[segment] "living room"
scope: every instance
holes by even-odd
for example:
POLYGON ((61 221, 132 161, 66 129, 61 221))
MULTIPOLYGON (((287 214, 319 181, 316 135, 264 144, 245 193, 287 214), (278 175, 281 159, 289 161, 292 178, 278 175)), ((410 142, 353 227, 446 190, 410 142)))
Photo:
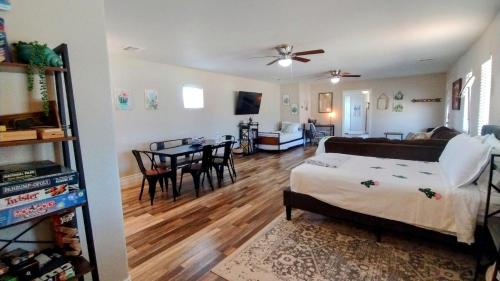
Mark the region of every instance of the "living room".
MULTIPOLYGON (((498 139, 500 92, 500 0, 457 0, 412 2, 408 1, 238 1, 126 2, 114 0, 80 2, 56 0, 42 1, 0 0, 0 175, 20 164, 50 161, 79 175, 79 191, 54 191, 41 199, 25 199, 41 190, 13 194, 24 201, 9 209, 0 203, 0 215, 23 206, 24 218, 0 220, 0 280, 26 280, 60 271, 90 280, 467 280, 485 277, 496 259, 495 244, 487 233, 472 242, 470 232, 459 227, 472 225, 477 235, 483 232, 487 187, 497 179, 488 179, 491 163, 481 165, 481 190, 466 197, 468 216, 453 210, 455 204, 435 205, 458 195, 446 192, 456 188, 441 181, 437 163, 446 162, 451 168, 450 147, 466 135, 485 145, 498 139), (42 65, 23 57, 22 48, 45 48, 58 63, 42 65), (385 190, 389 182, 404 188, 404 178, 420 180, 411 196, 385 190), (72 203, 71 193, 83 198, 72 206, 42 204, 54 199, 72 203), (347 189, 334 191, 345 197, 322 197, 322 186, 347 189), (47 214, 28 213, 28 205, 48 207, 47 214), (450 247, 441 245, 436 238, 445 232, 453 242, 450 247), (412 226, 409 234, 379 226, 412 226), (410 234, 431 229, 429 241, 410 234), (71 243, 60 240, 63 229, 71 232, 71 243), (347 214, 347 219, 329 218, 325 213, 347 214), (91 266, 83 269, 75 260, 81 257, 91 266), (442 125, 454 131, 443 138, 442 125), (415 163, 417 175, 404 170, 415 163), (363 225, 367 214, 376 225, 363 225), (361 185, 363 194, 349 194, 361 185), (54 226, 55 217, 66 224, 54 226), (46 108, 52 122, 46 125, 46 108), (387 198, 388 205, 373 198, 387 198), (139 160, 132 152, 145 153, 139 160), (53 265, 48 260, 68 263, 53 265), (20 260, 29 267, 16 266, 20 260)), ((462 150, 470 162, 482 164, 486 149, 474 143, 462 150)), ((0 187, 24 183, 37 175, 16 176, 16 181, 0 180, 0 187)), ((1 200, 12 199, 0 189, 1 200)))

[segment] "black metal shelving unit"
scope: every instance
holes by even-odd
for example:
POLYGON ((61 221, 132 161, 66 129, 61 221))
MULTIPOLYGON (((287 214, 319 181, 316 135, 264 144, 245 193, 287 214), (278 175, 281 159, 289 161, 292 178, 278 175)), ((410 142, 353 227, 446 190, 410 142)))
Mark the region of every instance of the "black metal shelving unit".
POLYGON ((258 122, 251 122, 245 123, 241 122, 239 125, 239 136, 240 146, 243 150, 243 155, 250 155, 258 152, 258 144, 259 124, 258 122))
MULTIPOLYGON (((62 58, 63 64, 63 68, 47 68, 47 72, 53 74, 46 77, 53 77, 55 86, 55 92, 60 120, 65 137, 51 140, 36 140, 12 142, 4 142, 1 147, 11 146, 28 145, 34 145, 40 143, 49 143, 60 144, 62 149, 62 161, 64 166, 77 171, 79 176, 79 188, 86 191, 86 186, 79 135, 72 82, 68 48, 67 44, 61 44, 53 50, 62 58), (75 167, 72 167, 74 162, 75 167)), ((53 241, 33 241, 19 240, 23 235, 46 219, 52 215, 73 209, 81 208, 90 265, 84 272, 79 272, 76 279, 83 280, 84 275, 91 273, 93 281, 99 281, 95 249, 94 245, 89 206, 87 198, 87 194, 85 191, 85 202, 81 204, 29 219, 25 221, 0 227, 2 229, 30 221, 33 223, 22 231, 12 239, 5 240, 0 240, 1 243, 5 243, 0 250, 5 248, 12 243, 50 243, 53 241)), ((16 63, 0 63, 0 72, 26 72, 28 65, 16 63)))
MULTIPOLYGON (((484 218, 483 225, 483 229, 485 233, 485 238, 490 240, 494 246, 493 251, 487 251, 495 253, 496 257, 496 265, 494 269, 494 276, 493 280, 500 280, 496 278, 500 263, 500 217, 498 216, 500 213, 500 209, 492 211, 490 205, 491 198, 492 192, 500 193, 500 186, 493 182, 499 179, 495 177, 495 172, 499 171, 495 161, 496 159, 500 159, 500 154, 492 154, 491 156, 487 196, 486 201, 484 218)), ((480 263, 484 251, 483 247, 491 243, 486 243, 487 241, 482 242, 480 248, 480 252, 477 258, 477 262, 475 276, 474 280, 476 280, 478 276, 478 272, 481 267, 480 263)))

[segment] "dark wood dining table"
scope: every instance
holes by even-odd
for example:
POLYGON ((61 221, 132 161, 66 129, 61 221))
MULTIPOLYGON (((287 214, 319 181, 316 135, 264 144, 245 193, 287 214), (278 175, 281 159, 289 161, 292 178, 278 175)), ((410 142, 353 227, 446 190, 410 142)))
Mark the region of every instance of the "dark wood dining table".
MULTIPOLYGON (((174 202, 179 195, 177 188, 177 175, 178 163, 177 158, 183 156, 188 157, 192 154, 202 152, 205 145, 212 145, 218 147, 223 147, 224 141, 219 143, 214 140, 205 140, 202 144, 198 145, 189 144, 168 148, 157 150, 150 150, 149 152, 155 155, 167 157, 170 159, 170 169, 174 171, 173 175, 171 179, 173 186, 173 190, 174 202)), ((154 200, 154 194, 153 197, 154 200)))

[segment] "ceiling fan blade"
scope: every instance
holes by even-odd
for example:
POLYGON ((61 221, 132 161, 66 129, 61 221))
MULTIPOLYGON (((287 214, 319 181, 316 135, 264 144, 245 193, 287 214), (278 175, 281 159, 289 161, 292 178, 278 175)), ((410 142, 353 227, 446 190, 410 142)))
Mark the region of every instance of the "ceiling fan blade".
POLYGON ((253 59, 268 58, 279 58, 279 56, 257 56, 255 57, 250 57, 247 59, 253 59))
POLYGON ((361 77, 361 75, 346 74, 343 74, 340 76, 345 77, 361 77))
POLYGON ((268 66, 273 64, 279 61, 281 59, 277 58, 279 59, 276 59, 272 61, 267 64, 268 66))
POLYGON ((322 49, 318 49, 316 50, 312 50, 299 52, 293 53, 293 55, 298 56, 308 55, 317 54, 321 54, 326 52, 322 49))
POLYGON ((305 63, 309 62, 311 60, 309 59, 308 59, 300 57, 294 57, 291 59, 305 63))

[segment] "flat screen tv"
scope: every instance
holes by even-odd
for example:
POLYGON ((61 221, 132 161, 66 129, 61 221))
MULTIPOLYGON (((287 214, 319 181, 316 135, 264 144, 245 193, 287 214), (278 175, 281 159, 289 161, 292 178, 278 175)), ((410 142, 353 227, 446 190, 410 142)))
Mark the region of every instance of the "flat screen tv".
POLYGON ((239 91, 237 97, 235 114, 240 115, 257 114, 259 113, 262 96, 262 93, 247 92, 243 91, 239 91))

